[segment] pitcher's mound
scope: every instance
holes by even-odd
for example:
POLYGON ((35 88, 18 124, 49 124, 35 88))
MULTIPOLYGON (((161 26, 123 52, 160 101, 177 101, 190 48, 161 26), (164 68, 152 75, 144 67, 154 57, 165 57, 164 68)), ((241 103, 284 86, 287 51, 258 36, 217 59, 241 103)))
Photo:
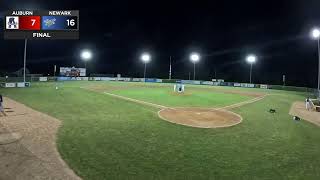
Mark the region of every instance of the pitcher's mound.
POLYGON ((241 116, 238 115, 229 111, 221 110, 206 109, 196 108, 167 108, 169 109, 164 109, 160 111, 159 112, 159 117, 163 119, 170 122, 187 126, 195 127, 200 128, 217 128, 228 127, 233 126, 239 124, 242 120, 241 116))

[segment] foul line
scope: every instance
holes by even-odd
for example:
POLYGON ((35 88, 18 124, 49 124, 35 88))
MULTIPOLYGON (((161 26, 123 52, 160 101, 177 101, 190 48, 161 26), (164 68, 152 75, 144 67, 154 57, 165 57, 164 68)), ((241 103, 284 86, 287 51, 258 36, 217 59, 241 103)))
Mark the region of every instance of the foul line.
POLYGON ((165 106, 152 103, 139 100, 135 99, 122 96, 109 93, 105 92, 103 93, 114 97, 115 97, 129 101, 135 102, 138 103, 152 106, 158 108, 165 109, 167 109, 170 108, 165 106))
MULTIPOLYGON (((163 109, 175 109, 169 107, 157 104, 144 101, 131 98, 118 95, 106 92, 103 93, 105 94, 122 99, 129 101, 134 102, 141 104, 147 105, 158 108, 163 109)), ((256 102, 261 100, 265 98, 268 95, 265 95, 252 99, 242 102, 226 106, 219 108, 212 108, 212 110, 224 110, 231 109, 239 107, 256 102)), ((204 109, 206 109, 205 107, 204 109)))
POLYGON ((231 109, 243 106, 249 104, 259 101, 265 98, 267 95, 265 95, 252 99, 242 102, 226 106, 219 108, 214 108, 214 110, 222 110, 231 109))
POLYGON ((182 125, 190 127, 201 128, 207 128, 205 129, 212 128, 222 128, 231 127, 240 124, 243 120, 242 116, 241 116, 238 114, 227 109, 230 109, 243 106, 249 104, 259 101, 266 97, 267 95, 262 96, 252 99, 242 102, 230 105, 220 108, 207 109, 210 111, 224 111, 228 113, 230 113, 239 117, 240 119, 240 121, 234 124, 226 126, 206 127, 192 126, 187 124, 174 122, 162 117, 160 113, 166 109, 174 109, 176 108, 172 108, 161 105, 143 101, 135 99, 122 96, 106 92, 103 93, 105 94, 114 97, 129 101, 141 104, 148 105, 153 107, 160 108, 160 109, 157 113, 159 118, 164 120, 170 123, 179 124, 177 125, 182 125))

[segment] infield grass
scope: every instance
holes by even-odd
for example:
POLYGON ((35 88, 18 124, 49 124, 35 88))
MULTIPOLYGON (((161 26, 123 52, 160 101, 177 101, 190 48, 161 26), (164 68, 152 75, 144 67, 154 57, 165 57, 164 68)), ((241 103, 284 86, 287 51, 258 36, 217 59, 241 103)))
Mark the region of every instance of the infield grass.
POLYGON ((79 88, 88 85, 94 85, 94 83, 83 82, 81 83, 65 83, 56 91, 53 83, 34 84, 32 88, 18 89, 0 89, 1 93, 25 104, 35 109, 46 113, 63 121, 63 125, 58 134, 58 148, 65 161, 84 179, 133 179, 142 180, 159 179, 163 180, 168 179, 198 179, 267 179, 296 179, 313 180, 320 179, 320 128, 304 121, 294 122, 288 114, 292 102, 305 99, 302 95, 289 92, 275 92, 279 95, 271 95, 258 102, 235 109, 244 119, 242 123, 234 127, 223 129, 197 129, 169 123, 158 118, 157 113, 158 109, 115 98, 104 94, 79 88), (278 113, 274 114, 267 113, 270 108, 276 109, 278 113))
POLYGON ((135 83, 116 83, 113 82, 109 83, 100 83, 95 85, 91 85, 86 88, 96 90, 100 92, 106 92, 139 100, 161 105, 171 107, 220 107, 229 105, 245 101, 254 98, 254 97, 247 96, 236 94, 227 93, 215 91, 214 89, 210 89, 196 88, 190 85, 186 85, 185 89, 186 89, 185 93, 179 93, 173 92, 173 84, 135 83))

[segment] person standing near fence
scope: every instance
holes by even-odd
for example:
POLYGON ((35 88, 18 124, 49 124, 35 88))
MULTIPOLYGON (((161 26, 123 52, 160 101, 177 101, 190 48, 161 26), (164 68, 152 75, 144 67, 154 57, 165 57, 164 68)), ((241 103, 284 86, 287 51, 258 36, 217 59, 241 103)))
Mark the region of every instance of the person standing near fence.
POLYGON ((3 98, 1 94, 0 95, 0 114, 1 112, 4 116, 5 115, 3 105, 3 98))
POLYGON ((305 101, 307 111, 308 109, 308 112, 311 108, 311 104, 309 96, 305 101))

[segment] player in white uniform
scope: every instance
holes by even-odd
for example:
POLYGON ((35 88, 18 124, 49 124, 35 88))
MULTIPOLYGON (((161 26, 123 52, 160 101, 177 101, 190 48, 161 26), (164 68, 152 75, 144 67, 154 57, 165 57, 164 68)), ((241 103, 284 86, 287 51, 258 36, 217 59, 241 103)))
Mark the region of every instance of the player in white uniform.
POLYGON ((309 96, 305 101, 307 111, 308 109, 308 112, 311 108, 311 104, 309 96))

